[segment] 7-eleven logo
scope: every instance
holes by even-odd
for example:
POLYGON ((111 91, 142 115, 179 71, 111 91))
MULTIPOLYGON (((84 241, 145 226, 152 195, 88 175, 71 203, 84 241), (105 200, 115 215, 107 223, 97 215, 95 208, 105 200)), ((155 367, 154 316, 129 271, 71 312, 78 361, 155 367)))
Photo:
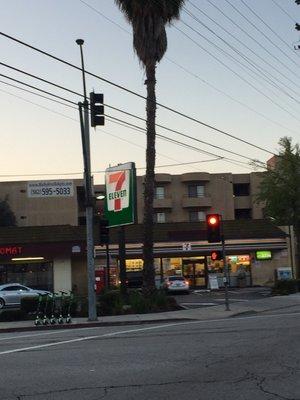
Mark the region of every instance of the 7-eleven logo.
POLYGON ((106 174, 106 183, 107 203, 108 211, 112 211, 117 212, 129 206, 129 186, 130 174, 128 170, 123 170, 125 171, 121 171, 111 172, 106 174))

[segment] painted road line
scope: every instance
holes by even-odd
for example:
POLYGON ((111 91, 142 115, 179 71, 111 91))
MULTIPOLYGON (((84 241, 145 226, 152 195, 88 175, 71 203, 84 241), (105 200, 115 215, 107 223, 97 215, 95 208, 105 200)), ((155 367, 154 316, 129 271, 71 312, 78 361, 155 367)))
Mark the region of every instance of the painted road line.
POLYGON ((212 322, 228 322, 232 323, 234 321, 242 320, 275 318, 280 317, 299 316, 300 312, 295 313, 283 314, 259 315, 253 316, 237 317, 233 320, 228 318, 196 321, 191 321, 175 323, 153 326, 149 327, 132 329, 104 334, 98 335, 88 336, 80 338, 73 339, 50 343, 32 346, 9 350, 0 352, 0 356, 10 354, 45 348, 86 341, 96 339, 104 338, 108 338, 124 334, 141 332, 152 331, 158 329, 169 328, 186 325, 205 324, 212 322))

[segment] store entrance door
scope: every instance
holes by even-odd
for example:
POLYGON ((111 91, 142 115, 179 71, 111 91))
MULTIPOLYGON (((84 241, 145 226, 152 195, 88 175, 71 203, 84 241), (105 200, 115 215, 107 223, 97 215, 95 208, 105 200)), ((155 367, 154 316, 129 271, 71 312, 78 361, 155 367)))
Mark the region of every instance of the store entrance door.
POLYGON ((183 259, 182 269, 183 269, 182 273, 185 278, 189 281, 190 287, 206 287, 207 285, 207 273, 205 264, 205 260, 204 256, 202 260, 202 258, 198 259, 183 259))

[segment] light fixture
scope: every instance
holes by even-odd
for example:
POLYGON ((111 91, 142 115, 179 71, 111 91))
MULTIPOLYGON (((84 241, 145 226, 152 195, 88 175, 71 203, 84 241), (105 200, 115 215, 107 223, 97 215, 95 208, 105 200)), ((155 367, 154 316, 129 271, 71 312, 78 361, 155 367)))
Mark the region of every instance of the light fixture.
POLYGON ((18 258, 12 258, 11 261, 29 261, 44 260, 44 257, 22 257, 18 258))

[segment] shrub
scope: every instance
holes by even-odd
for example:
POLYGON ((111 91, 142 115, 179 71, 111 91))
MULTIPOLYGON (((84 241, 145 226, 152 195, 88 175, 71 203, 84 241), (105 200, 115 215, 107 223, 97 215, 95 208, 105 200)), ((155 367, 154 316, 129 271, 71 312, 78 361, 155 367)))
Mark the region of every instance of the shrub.
POLYGON ((274 286, 272 289, 272 294, 275 295, 286 295, 298 292, 299 290, 299 280, 293 279, 290 279, 286 280, 280 280, 276 281, 274 286))

